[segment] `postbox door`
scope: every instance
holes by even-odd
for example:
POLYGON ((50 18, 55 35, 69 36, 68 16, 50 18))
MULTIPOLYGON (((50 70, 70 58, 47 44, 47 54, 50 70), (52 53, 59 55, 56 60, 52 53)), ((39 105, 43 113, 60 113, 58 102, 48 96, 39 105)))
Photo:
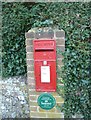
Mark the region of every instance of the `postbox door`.
POLYGON ((36 87, 36 91, 55 91, 56 89, 56 62, 49 61, 47 64, 48 65, 43 65, 43 61, 38 62, 40 61, 37 62, 36 60, 35 65, 35 75, 36 87), (46 78, 43 78, 44 77, 46 78))

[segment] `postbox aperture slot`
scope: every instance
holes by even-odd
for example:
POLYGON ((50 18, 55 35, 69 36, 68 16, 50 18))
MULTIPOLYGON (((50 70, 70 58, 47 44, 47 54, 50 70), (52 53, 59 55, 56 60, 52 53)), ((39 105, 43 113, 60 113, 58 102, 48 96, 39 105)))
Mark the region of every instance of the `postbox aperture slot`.
POLYGON ((54 51, 54 49, 50 48, 52 49, 48 48, 50 49, 47 48, 39 49, 40 48, 34 50, 39 52, 40 50, 40 52, 43 51, 54 51))

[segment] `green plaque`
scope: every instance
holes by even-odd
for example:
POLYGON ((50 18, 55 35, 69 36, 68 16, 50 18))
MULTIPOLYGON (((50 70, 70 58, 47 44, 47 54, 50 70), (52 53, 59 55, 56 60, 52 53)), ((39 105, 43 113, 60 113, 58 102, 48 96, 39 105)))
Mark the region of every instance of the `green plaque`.
POLYGON ((56 100, 55 99, 51 94, 47 93, 44 93, 39 96, 37 101, 39 106, 43 109, 48 110, 52 109, 55 105, 56 104, 56 100))

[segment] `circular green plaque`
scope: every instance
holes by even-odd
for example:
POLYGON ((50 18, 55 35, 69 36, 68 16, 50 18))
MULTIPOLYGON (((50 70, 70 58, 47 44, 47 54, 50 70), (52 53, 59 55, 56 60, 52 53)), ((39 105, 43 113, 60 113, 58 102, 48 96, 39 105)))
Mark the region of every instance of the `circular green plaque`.
POLYGON ((43 109, 48 110, 52 109, 55 105, 56 104, 56 100, 55 99, 51 94, 47 93, 44 93, 39 96, 37 101, 39 106, 43 109))

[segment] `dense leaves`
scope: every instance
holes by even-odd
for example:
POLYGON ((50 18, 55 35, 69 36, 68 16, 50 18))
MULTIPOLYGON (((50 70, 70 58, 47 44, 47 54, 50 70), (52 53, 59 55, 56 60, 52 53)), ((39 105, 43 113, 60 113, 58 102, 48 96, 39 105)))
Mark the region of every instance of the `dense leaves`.
POLYGON ((25 54, 26 56, 25 47, 25 31, 29 28, 26 26, 31 25, 30 23, 30 19, 31 17, 29 12, 28 9, 21 4, 19 3, 3 3, 3 9, 2 7, 3 17, 3 23, 2 21, 3 26, 2 33, 3 33, 2 37, 3 41, 3 75, 6 76, 13 75, 17 75, 26 73, 26 59, 24 58, 26 58, 25 54))
MULTIPOLYGON (((61 53, 64 55, 64 66, 62 70, 62 75, 60 72, 61 78, 62 76, 62 81, 58 81, 58 82, 62 82, 64 83, 64 87, 65 101, 63 109, 65 114, 65 117, 72 117, 72 115, 76 114, 80 114, 85 118, 91 118, 91 92, 90 65, 90 50, 91 46, 90 42, 91 38, 90 33, 91 26, 90 21, 91 20, 90 13, 91 12, 90 3, 75 2, 73 3, 61 3, 63 2, 58 3, 53 3, 7 3, 3 4, 3 63, 4 75, 17 75, 26 73, 25 50, 25 39, 24 35, 25 31, 27 31, 32 27, 54 26, 58 26, 60 30, 61 29, 64 29, 66 34, 66 49, 65 53, 61 53)), ((58 87, 61 89, 61 86, 58 87)))

